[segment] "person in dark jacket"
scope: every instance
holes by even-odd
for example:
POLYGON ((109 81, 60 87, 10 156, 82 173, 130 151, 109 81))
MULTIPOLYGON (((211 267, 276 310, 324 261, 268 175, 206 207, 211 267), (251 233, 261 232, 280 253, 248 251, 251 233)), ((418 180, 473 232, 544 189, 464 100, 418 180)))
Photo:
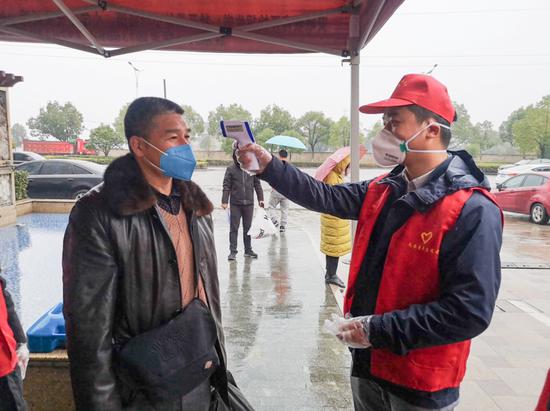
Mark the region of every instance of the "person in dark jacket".
POLYGON ((23 396, 23 385, 22 380, 24 377, 29 359, 29 353, 26 344, 26 337, 16 312, 14 304, 10 294, 7 290, 4 278, 0 275, 0 410, 5 411, 23 411, 27 410, 27 406, 23 396))
MULTIPOLYGON (((337 319, 331 324, 338 338, 350 347, 353 359, 351 383, 355 410, 454 410, 459 400, 459 386, 464 377, 471 339, 484 331, 490 323, 500 285, 501 275, 499 254, 502 240, 502 213, 489 193, 490 185, 468 153, 446 151, 451 137, 450 124, 457 118, 445 86, 431 76, 414 74, 404 76, 389 100, 360 107, 363 113, 385 113, 385 128, 373 139, 373 157, 382 166, 396 166, 389 173, 369 181, 331 186, 319 182, 287 164, 283 164, 257 145, 244 146, 241 151, 254 153, 260 164, 259 176, 291 200, 314 211, 331 214, 339 218, 358 220, 348 282, 344 300, 344 313, 352 319, 337 319)), ((238 153, 243 168, 247 168, 247 157, 238 153)))
POLYGON ((242 169, 236 159, 234 150, 232 155, 234 162, 231 166, 227 167, 223 182, 222 207, 224 209, 230 208, 230 232, 229 236, 230 244, 230 253, 227 259, 231 261, 236 259, 238 234, 241 218, 243 223, 243 232, 244 256, 248 258, 256 258, 259 256, 252 250, 251 241, 251 237, 247 234, 251 226, 254 212, 254 191, 258 199, 259 207, 264 207, 264 198, 260 180, 256 177, 249 174, 242 169))
POLYGON ((103 182, 78 201, 71 212, 64 239, 63 256, 63 290, 68 352, 72 384, 76 409, 85 411, 122 410, 209 410, 212 384, 206 380, 180 399, 166 401, 151 400, 121 373, 116 353, 129 339, 165 324, 178 313, 196 296, 207 305, 216 323, 218 340, 223 351, 224 338, 221 325, 221 314, 217 266, 211 214, 213 206, 203 191, 190 180, 195 162, 189 144, 188 128, 183 118, 180 106, 166 99, 143 97, 131 102, 124 120, 125 133, 131 153, 113 161, 106 171, 103 182))

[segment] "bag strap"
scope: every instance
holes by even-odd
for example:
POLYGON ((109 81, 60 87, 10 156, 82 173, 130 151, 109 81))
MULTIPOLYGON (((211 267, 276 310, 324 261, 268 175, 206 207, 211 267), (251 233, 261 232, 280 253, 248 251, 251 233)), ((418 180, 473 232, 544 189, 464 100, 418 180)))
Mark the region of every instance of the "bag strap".
POLYGON ((213 374, 212 384, 218 392, 220 396, 229 409, 231 409, 230 401, 229 400, 228 385, 227 370, 223 355, 223 352, 220 345, 219 340, 216 340, 215 347, 220 361, 220 365, 218 370, 213 374))

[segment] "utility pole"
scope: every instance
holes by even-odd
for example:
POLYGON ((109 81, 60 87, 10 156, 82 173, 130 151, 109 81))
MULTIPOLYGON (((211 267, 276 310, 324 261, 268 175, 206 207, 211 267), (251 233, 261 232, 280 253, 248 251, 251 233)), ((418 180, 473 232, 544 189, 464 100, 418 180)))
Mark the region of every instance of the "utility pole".
POLYGON ((165 100, 167 98, 166 83, 166 79, 163 79, 163 86, 164 92, 164 96, 165 100))
POLYGON ((134 70, 135 78, 136 96, 134 97, 138 98, 139 92, 139 74, 142 70, 139 69, 132 64, 132 62, 128 61, 128 63, 132 68, 134 70))

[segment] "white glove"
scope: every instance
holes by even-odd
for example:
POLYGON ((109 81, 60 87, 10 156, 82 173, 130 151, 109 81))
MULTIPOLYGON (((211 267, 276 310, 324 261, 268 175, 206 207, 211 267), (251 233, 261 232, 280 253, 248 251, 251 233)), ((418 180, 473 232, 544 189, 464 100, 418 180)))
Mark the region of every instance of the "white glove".
POLYGON ((370 322, 371 316, 364 316, 348 318, 348 319, 341 317, 336 314, 332 314, 332 320, 325 320, 324 327, 325 331, 335 336, 345 345, 351 348, 356 348, 363 349, 371 346, 368 336, 368 327, 370 322))
POLYGON ((25 379, 27 367, 29 362, 30 356, 30 354, 26 343, 25 343, 18 345, 16 351, 18 359, 18 365, 20 369, 22 379, 25 379))

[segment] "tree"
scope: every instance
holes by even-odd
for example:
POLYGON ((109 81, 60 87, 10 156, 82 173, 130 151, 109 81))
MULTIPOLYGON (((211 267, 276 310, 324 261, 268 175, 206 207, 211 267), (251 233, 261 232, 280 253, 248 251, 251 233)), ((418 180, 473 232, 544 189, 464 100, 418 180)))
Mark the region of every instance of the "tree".
POLYGON ((304 114, 297 122, 298 130, 305 144, 308 145, 312 153, 313 158, 315 151, 320 145, 327 144, 330 134, 330 129, 332 121, 321 112, 310 111, 304 114))
MULTIPOLYGON (((220 105, 214 110, 209 112, 208 117, 208 134, 215 137, 222 138, 219 122, 222 120, 238 120, 249 121, 250 124, 252 120, 251 113, 238 104, 234 103, 228 106, 220 105)), ((234 140, 230 138, 226 139, 223 139, 222 147, 225 152, 229 154, 232 152, 232 145, 234 140)))
POLYGON ((264 128, 259 132, 255 133, 255 137, 256 143, 266 147, 266 146, 265 142, 271 138, 272 137, 276 135, 275 131, 270 128, 264 128))
POLYGON ((103 152, 107 157, 110 151, 123 145, 126 141, 125 137, 116 132, 110 125, 101 124, 99 127, 92 129, 90 135, 90 140, 87 146, 96 150, 103 152))
POLYGON ((367 149, 369 149, 371 145, 372 141, 376 136, 383 128, 384 126, 382 122, 383 121, 378 120, 368 132, 366 137, 365 140, 365 144, 367 147, 367 149))
POLYGON ((550 95, 545 97, 534 106, 530 106, 525 109, 524 116, 513 124, 512 129, 514 140, 523 153, 537 152, 543 158, 550 158, 550 95))
POLYGON ((27 136, 27 132, 25 127, 18 123, 13 124, 13 125, 11 130, 13 139, 16 146, 19 146, 27 136))
POLYGON ((470 144, 472 144, 472 139, 474 131, 474 127, 471 121, 471 119, 465 106, 456 102, 452 102, 457 114, 457 121, 453 122, 451 126, 452 138, 450 144, 450 148, 466 148, 470 144))
POLYGON ((275 135, 281 135, 285 130, 293 128, 296 120, 293 117, 288 111, 274 104, 269 106, 268 106, 261 110, 259 119, 255 123, 254 130, 258 133, 265 129, 272 129, 275 135))
POLYGON ((46 107, 41 108, 38 116, 28 120, 27 124, 31 130, 31 134, 38 136, 50 135, 62 141, 74 142, 83 130, 83 116, 72 103, 68 102, 63 105, 56 101, 46 103, 46 107))
POLYGON ((183 116, 188 126, 191 130, 191 135, 199 137, 204 133, 205 129, 205 124, 204 120, 201 115, 197 112, 189 105, 180 105, 184 111, 184 115, 183 116))
POLYGON ((350 145, 351 127, 350 121, 346 116, 342 116, 339 120, 333 123, 330 130, 329 144, 331 148, 336 148, 350 145))
POLYGON ((113 127, 116 133, 120 136, 124 138, 125 138, 124 123, 124 119, 130 103, 127 103, 121 107, 118 114, 113 123, 113 127))
POLYGON ((505 142, 514 143, 514 137, 512 128, 514 123, 520 120, 524 117, 526 109, 523 106, 510 114, 506 120, 502 122, 499 128, 499 132, 501 140, 505 142))

